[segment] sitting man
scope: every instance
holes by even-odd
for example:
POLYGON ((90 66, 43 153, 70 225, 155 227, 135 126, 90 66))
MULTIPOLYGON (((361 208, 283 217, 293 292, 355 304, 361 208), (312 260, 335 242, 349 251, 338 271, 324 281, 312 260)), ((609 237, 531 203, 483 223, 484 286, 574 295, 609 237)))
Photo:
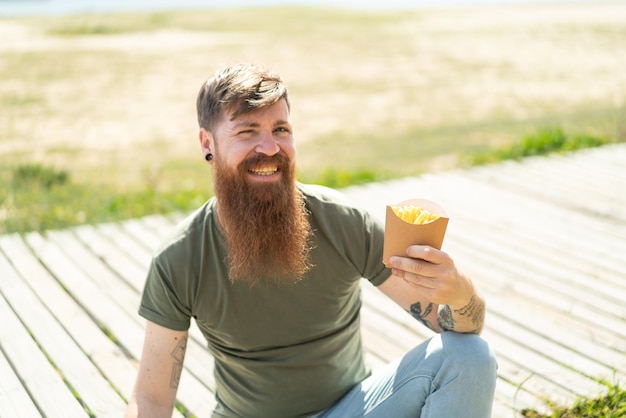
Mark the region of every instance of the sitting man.
POLYGON ((258 66, 243 64, 223 68, 202 85, 197 100, 200 145, 206 162, 213 167, 215 196, 188 217, 154 255, 138 313, 147 319, 145 341, 135 387, 125 417, 169 417, 172 413, 183 364, 190 320, 194 318, 215 360, 216 404, 212 417, 334 417, 394 417, 490 418, 496 379, 496 361, 487 343, 480 338, 485 312, 484 301, 469 278, 459 272, 449 254, 428 246, 412 245, 403 256, 391 257, 391 269, 382 264, 384 227, 377 218, 345 202, 335 190, 296 182, 295 148, 287 90, 280 77, 258 66), (364 362, 360 330, 360 279, 367 279, 377 288, 437 334, 405 354, 402 358, 371 375, 364 362))

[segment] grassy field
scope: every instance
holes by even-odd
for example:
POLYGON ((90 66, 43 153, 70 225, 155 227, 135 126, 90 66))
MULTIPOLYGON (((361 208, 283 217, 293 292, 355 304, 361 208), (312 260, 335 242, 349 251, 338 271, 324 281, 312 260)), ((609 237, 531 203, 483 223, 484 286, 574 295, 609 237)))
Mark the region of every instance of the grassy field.
POLYGON ((222 64, 252 60, 272 67, 282 74, 290 87, 301 180, 337 186, 411 175, 493 160, 494 150, 509 149, 524 138, 546 130, 559 130, 569 137, 593 137, 609 142, 626 138, 626 55, 622 52, 626 39, 626 9, 620 4, 595 5, 511 7, 463 10, 366 12, 299 8, 269 9, 242 9, 132 14, 0 19, 0 186, 0 232, 53 228, 194 207, 211 193, 210 174, 198 147, 194 99, 201 82, 222 64))

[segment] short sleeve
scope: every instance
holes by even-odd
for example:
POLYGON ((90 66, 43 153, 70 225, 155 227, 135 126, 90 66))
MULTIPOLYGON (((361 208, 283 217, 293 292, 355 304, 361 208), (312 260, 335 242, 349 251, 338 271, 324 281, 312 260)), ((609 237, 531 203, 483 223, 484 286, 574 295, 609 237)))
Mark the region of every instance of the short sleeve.
POLYGON ((177 278, 167 262, 157 256, 153 260, 149 269, 139 309, 139 315, 150 321, 167 328, 180 331, 186 330, 190 327, 191 309, 185 301, 185 283, 184 278, 177 278))
POLYGON ((388 279, 391 274, 391 270, 384 265, 383 261, 384 230, 384 226, 381 221, 376 218, 369 213, 365 213, 364 222, 365 220, 365 228, 367 232, 366 237, 368 237, 369 256, 367 260, 363 277, 369 280, 373 285, 378 286, 388 279))

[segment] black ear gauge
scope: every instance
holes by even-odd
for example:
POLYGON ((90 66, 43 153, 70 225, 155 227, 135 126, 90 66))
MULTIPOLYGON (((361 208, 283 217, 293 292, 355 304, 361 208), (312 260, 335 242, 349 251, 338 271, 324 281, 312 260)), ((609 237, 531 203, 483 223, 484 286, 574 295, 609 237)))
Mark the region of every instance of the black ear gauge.
POLYGON ((211 153, 207 153, 205 156, 205 160, 207 161, 211 161, 213 158, 213 154, 211 153))

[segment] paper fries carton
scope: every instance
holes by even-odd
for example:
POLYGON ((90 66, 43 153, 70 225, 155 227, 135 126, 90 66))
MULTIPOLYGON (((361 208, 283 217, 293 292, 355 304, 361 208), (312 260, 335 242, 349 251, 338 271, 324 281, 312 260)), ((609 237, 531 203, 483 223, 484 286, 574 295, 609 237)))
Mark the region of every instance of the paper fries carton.
POLYGON ((428 245, 441 250, 442 244, 448 222, 448 217, 444 210, 434 202, 423 199, 410 199, 402 202, 396 205, 388 205, 386 208, 386 215, 383 262, 389 267, 389 258, 394 255, 405 256, 407 247, 411 245, 428 245), (406 221, 401 218, 395 213, 393 208, 400 206, 413 206, 418 207, 439 216, 436 220, 422 224, 413 224, 406 221))

